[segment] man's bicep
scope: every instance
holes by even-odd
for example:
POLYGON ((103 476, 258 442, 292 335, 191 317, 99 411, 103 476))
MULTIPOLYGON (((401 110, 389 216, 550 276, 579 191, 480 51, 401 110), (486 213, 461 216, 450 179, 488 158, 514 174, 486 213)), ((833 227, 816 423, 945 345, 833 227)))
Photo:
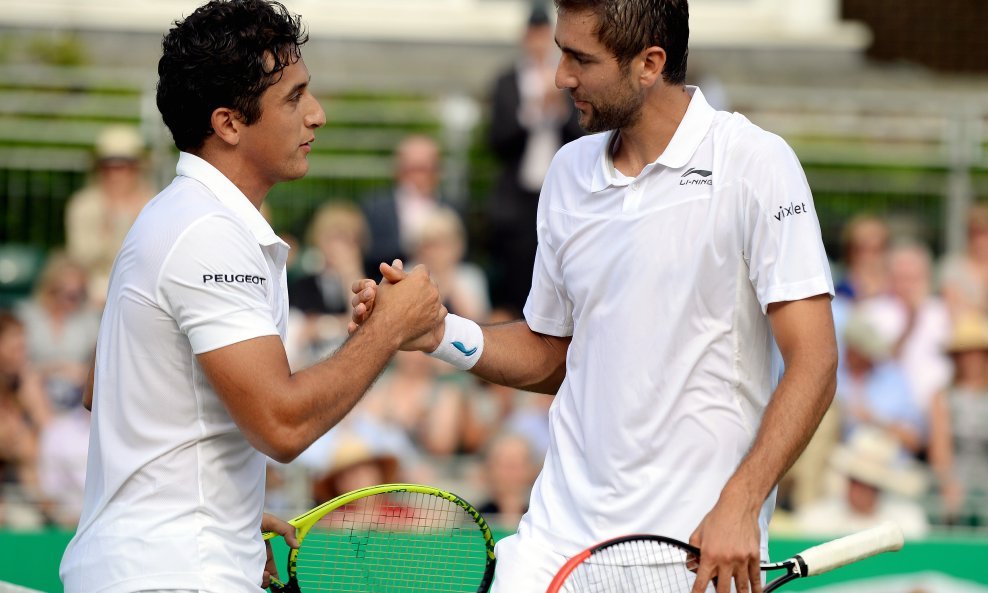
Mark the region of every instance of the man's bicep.
POLYGON ((830 294, 822 294, 804 299, 772 303, 768 307, 768 315, 774 336, 784 361, 789 364, 794 356, 813 356, 822 357, 821 362, 831 358, 836 364, 836 340, 830 298, 830 294))
POLYGON ((274 395, 286 392, 286 384, 292 376, 283 344, 278 336, 261 336, 198 354, 197 359, 212 387, 236 423, 255 447, 265 453, 266 434, 275 426, 270 416, 277 411, 277 402, 272 400, 274 395))

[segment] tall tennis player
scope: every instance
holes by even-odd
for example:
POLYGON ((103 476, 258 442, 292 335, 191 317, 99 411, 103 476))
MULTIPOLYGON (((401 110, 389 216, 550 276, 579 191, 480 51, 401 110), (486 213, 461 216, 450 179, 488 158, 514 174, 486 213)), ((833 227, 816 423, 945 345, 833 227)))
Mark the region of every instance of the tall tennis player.
MULTIPOLYGON (((414 346, 492 382, 556 394, 550 413, 551 441, 545 464, 517 533, 499 542, 495 593, 543 593, 567 558, 600 541, 630 533, 656 533, 683 540, 703 550, 692 592, 761 591, 760 560, 767 560, 767 530, 777 482, 802 450, 834 396, 836 349, 830 302, 833 285, 810 190, 795 154, 782 139, 755 126, 742 116, 714 110, 699 88, 685 85, 689 32, 687 0, 558 0, 556 41, 562 52, 555 85, 570 92, 588 135, 564 146, 555 156, 541 192, 537 220, 538 243, 535 270, 522 321, 486 327, 452 315, 414 346), (773 344, 781 351, 786 373, 773 367, 773 344)), ((377 316, 376 292, 407 278, 403 270, 382 264, 385 282, 362 281, 354 285, 354 327, 377 316)))

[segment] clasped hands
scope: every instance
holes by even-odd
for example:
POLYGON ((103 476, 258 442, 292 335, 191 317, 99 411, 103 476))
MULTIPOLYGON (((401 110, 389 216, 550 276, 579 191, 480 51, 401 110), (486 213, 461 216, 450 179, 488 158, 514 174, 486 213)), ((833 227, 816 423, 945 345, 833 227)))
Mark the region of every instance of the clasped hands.
POLYGON ((375 320, 385 323, 380 317, 387 317, 387 323, 384 327, 392 328, 400 338, 400 350, 431 352, 437 348, 441 341, 444 329, 444 319, 448 312, 444 305, 436 283, 431 279, 425 266, 419 264, 409 272, 405 271, 402 260, 396 259, 391 264, 381 263, 379 267, 383 277, 379 283, 369 279, 362 279, 353 283, 351 289, 354 294, 351 300, 352 308, 352 317, 347 329, 350 335, 369 322, 373 313, 375 320))

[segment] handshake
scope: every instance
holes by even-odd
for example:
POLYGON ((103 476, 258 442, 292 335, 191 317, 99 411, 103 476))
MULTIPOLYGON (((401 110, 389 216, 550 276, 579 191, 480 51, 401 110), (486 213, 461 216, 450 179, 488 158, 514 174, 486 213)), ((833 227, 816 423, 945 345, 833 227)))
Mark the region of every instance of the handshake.
POLYGON ((430 353, 438 349, 442 341, 448 311, 444 305, 437 284, 431 279, 425 266, 419 265, 409 272, 405 271, 401 260, 394 260, 393 264, 381 263, 379 267, 383 279, 378 283, 370 279, 357 280, 352 286, 352 318, 347 329, 351 335, 360 329, 389 332, 391 333, 397 349, 411 351, 417 350, 430 353))
POLYGON ((394 349, 425 352, 462 370, 471 370, 480 359, 484 348, 484 332, 475 322, 448 313, 437 287, 424 266, 418 265, 410 272, 406 272, 400 259, 391 264, 381 263, 382 280, 379 284, 367 278, 357 281, 350 287, 355 295, 352 299, 353 311, 348 330, 351 335, 362 328, 366 331, 389 331, 394 349))

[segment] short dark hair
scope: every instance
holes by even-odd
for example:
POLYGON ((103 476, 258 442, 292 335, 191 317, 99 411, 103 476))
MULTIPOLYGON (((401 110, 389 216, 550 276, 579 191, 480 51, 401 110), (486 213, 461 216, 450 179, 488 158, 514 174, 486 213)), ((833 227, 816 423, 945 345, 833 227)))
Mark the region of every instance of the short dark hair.
POLYGON ((261 117, 260 97, 269 86, 277 82, 283 69, 301 58, 301 46, 309 39, 298 15, 292 15, 281 3, 270 0, 214 0, 202 6, 182 21, 176 21, 172 29, 162 39, 163 52, 158 64, 157 106, 173 137, 176 147, 185 151, 199 149, 213 132, 210 121, 213 111, 221 106, 235 109, 245 124, 251 125, 261 117))
POLYGON ((666 51, 667 61, 662 74, 664 79, 670 84, 685 84, 688 54, 689 22, 688 0, 554 0, 558 11, 588 11, 594 14, 598 21, 596 34, 601 43, 615 55, 622 68, 627 66, 635 56, 648 47, 659 46, 666 51))

